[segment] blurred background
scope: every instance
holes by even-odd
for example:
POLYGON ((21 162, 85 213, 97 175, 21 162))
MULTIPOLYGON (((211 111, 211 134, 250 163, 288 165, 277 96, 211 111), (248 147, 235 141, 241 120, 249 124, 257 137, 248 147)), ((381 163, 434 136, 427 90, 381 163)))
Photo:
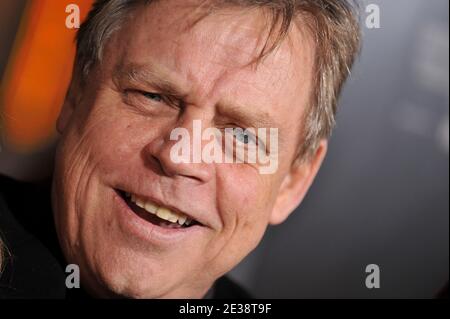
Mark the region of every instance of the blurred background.
MULTIPOLYGON (((231 276, 247 288, 255 297, 276 298, 430 298, 436 295, 448 281, 449 261, 449 2, 445 0, 374 0, 361 2, 362 9, 371 3, 380 7, 380 29, 368 29, 363 22, 364 48, 341 99, 337 128, 331 140, 328 157, 306 199, 285 224, 269 229, 260 246, 232 272, 231 276), (380 289, 368 289, 365 284, 366 276, 365 269, 370 263, 380 266, 380 289)), ((40 179, 51 174, 53 149, 55 141, 54 123, 65 94, 73 62, 75 30, 63 27, 67 16, 65 9, 68 4, 78 4, 83 18, 89 9, 92 0, 65 1, 55 0, 0 0, 0 173, 24 180, 40 179)), ((362 21, 368 16, 363 10, 362 21)))

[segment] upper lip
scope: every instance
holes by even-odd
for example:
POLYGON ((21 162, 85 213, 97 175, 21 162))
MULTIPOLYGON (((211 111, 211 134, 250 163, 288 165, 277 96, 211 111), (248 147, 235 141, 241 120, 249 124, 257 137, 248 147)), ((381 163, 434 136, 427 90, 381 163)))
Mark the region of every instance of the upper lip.
POLYGON ((147 195, 143 195, 137 192, 126 191, 122 191, 129 194, 137 196, 137 197, 150 202, 160 207, 163 207, 168 209, 175 213, 184 215, 200 224, 202 226, 209 226, 206 222, 200 219, 200 217, 196 216, 196 214, 189 213, 179 209, 179 208, 173 205, 169 204, 151 196, 147 195))

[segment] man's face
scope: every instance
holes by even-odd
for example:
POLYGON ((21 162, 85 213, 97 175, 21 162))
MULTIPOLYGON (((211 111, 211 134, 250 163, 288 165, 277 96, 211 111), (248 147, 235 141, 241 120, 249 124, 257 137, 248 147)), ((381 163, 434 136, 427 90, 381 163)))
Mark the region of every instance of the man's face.
POLYGON ((293 160, 297 151, 303 116, 311 90, 314 49, 310 37, 295 27, 280 47, 256 65, 251 63, 259 54, 265 43, 264 15, 263 11, 232 8, 220 10, 193 23, 199 16, 192 6, 180 5, 186 1, 165 1, 139 8, 131 19, 107 42, 102 61, 92 70, 85 86, 72 91, 73 100, 65 103, 58 125, 62 135, 57 154, 53 198, 57 229, 63 250, 69 262, 79 264, 84 285, 95 294, 150 298, 163 297, 202 297, 214 280, 230 270, 258 244, 268 224, 282 219, 278 215, 292 209, 292 200, 283 187, 290 182, 293 160), (175 142, 168 139, 172 130, 181 127, 192 131, 193 120, 201 120, 203 127, 278 128, 278 170, 273 174, 261 175, 255 163, 176 164, 171 160, 170 151, 175 142), (195 220, 189 227, 163 221, 133 204, 128 194, 195 220))

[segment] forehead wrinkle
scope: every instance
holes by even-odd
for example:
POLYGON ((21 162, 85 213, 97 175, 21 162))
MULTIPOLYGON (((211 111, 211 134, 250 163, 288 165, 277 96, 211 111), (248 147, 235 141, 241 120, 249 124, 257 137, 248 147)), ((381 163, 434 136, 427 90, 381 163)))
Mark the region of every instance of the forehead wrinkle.
MULTIPOLYGON (((216 63, 227 67, 234 66, 244 66, 255 60, 264 45, 264 40, 268 32, 267 27, 264 23, 262 12, 258 9, 247 8, 244 12, 237 11, 234 7, 222 6, 206 13, 204 8, 198 10, 202 13, 189 11, 183 18, 183 20, 193 20, 189 17, 196 16, 201 17, 192 24, 186 21, 182 24, 189 26, 179 28, 179 32, 176 33, 176 39, 172 39, 178 46, 187 40, 189 44, 196 42, 206 44, 210 53, 210 60, 216 63), (203 31, 204 24, 212 25, 219 31, 212 34, 206 35, 203 31)), ((179 18, 177 17, 172 23, 177 22, 179 18)))

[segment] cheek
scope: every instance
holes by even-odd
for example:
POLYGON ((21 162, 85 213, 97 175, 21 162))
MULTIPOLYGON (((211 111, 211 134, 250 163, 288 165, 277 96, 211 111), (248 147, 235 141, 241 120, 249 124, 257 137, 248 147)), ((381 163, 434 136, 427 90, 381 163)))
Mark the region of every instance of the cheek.
POLYGON ((106 99, 96 104, 84 123, 78 138, 83 144, 83 148, 88 154, 91 161, 99 163, 98 168, 101 175, 105 177, 117 171, 125 170, 135 167, 142 161, 141 156, 141 149, 150 141, 158 135, 158 131, 154 125, 150 125, 151 119, 140 116, 126 108, 121 101, 114 100, 115 102, 106 99))
POLYGON ((239 233, 239 236, 245 236, 249 237, 254 236, 259 237, 261 232, 266 228, 273 205, 272 186, 269 177, 261 175, 253 169, 239 164, 233 164, 223 170, 222 174, 218 174, 218 200, 224 224, 224 229, 230 232, 231 237, 235 233, 239 233))
POLYGON ((270 181, 251 168, 245 165, 235 164, 221 166, 217 168, 217 205, 222 221, 222 227, 213 242, 213 247, 209 250, 214 252, 214 258, 209 266, 215 271, 222 273, 224 269, 231 269, 253 250, 259 243, 267 227, 270 213, 272 209, 273 205, 272 187, 270 181))
POLYGON ((105 178, 118 164, 123 161, 128 152, 127 143, 123 143, 128 137, 126 127, 128 122, 126 118, 117 115, 114 111, 114 105, 109 104, 110 111, 106 112, 105 107, 98 103, 90 107, 86 105, 79 105, 67 130, 61 138, 56 157, 54 196, 55 211, 61 212, 57 219, 61 219, 61 226, 74 237, 82 226, 86 219, 90 218, 84 211, 89 211, 88 207, 97 207, 99 203, 98 199, 103 187, 108 182, 105 178))

